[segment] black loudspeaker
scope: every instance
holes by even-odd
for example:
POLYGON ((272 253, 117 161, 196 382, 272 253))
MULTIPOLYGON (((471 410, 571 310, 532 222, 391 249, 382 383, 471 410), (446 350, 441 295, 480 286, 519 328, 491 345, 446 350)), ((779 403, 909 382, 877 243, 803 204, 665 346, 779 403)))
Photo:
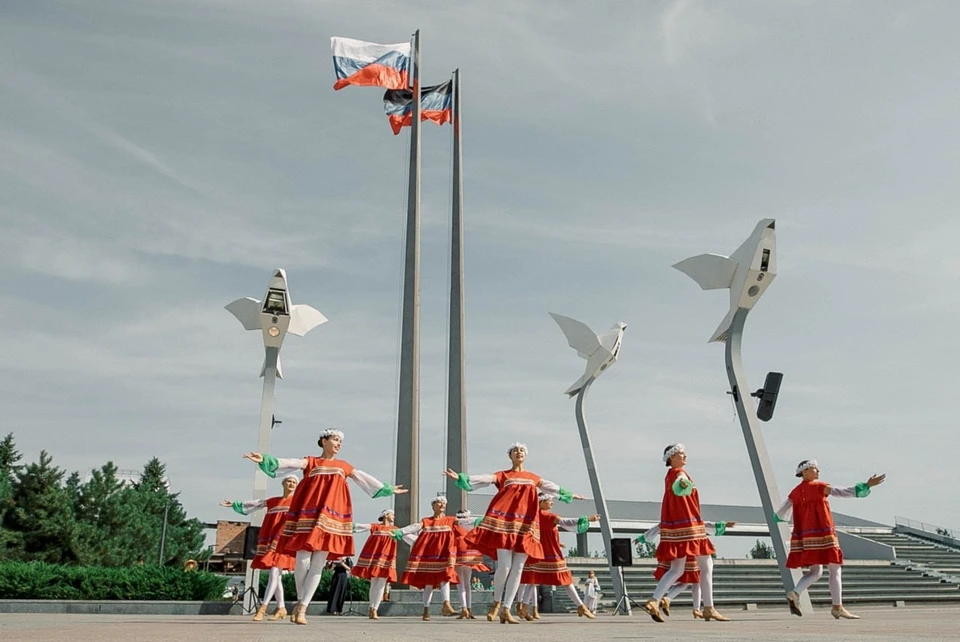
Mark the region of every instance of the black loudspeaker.
POLYGON ((252 526, 248 526, 245 532, 244 536, 243 559, 248 560, 252 560, 256 555, 261 527, 252 526))
POLYGON ((611 566, 618 567, 632 566, 632 557, 631 542, 629 538, 611 538, 611 566))
POLYGON ((765 422, 770 421, 773 416, 776 403, 783 376, 783 373, 773 372, 769 372, 765 380, 763 388, 752 394, 752 396, 759 398, 757 413, 758 419, 765 422))

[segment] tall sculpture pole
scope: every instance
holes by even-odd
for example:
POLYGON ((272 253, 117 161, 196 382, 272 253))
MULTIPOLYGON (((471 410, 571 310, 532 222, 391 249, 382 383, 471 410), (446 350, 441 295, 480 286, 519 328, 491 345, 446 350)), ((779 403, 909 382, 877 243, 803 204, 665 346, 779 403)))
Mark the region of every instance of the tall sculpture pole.
MULTIPOLYGON (((328 321, 322 313, 308 305, 292 305, 287 285, 286 274, 283 269, 276 269, 273 274, 262 302, 249 297, 236 300, 225 306, 241 323, 246 330, 261 330, 265 351, 265 357, 260 375, 264 380, 261 401, 261 408, 258 431, 257 452, 265 453, 270 451, 271 432, 274 422, 275 387, 277 378, 282 378, 279 354, 286 333, 303 336, 315 327, 328 321)), ((253 489, 253 499, 266 499, 267 478, 260 470, 254 472, 253 489)), ((259 572, 254 573, 248 560, 245 581, 245 587, 253 587, 258 578, 259 572)), ((251 516, 251 527, 259 527, 264 519, 261 511, 251 516)), ((252 609, 252 595, 245 596, 245 608, 252 609)))
MULTIPOLYGON (((704 254, 689 258, 673 266, 695 280, 704 290, 730 288, 730 307, 728 313, 709 341, 726 342, 725 359, 727 373, 765 516, 776 556, 785 592, 793 590, 801 575, 799 570, 786 568, 789 534, 786 525, 776 521, 774 512, 781 503, 774 473, 760 429, 755 407, 750 396, 742 363, 741 346, 744 323, 748 314, 776 275, 775 220, 763 219, 758 223, 750 237, 729 257, 712 254, 704 254)), ((811 605, 808 593, 800 595, 801 609, 810 610, 811 605)))
POLYGON ((584 375, 565 392, 569 396, 577 395, 576 408, 576 419, 593 496, 600 518, 601 531, 618 606, 622 604, 627 614, 631 614, 631 609, 620 567, 614 567, 611 540, 613 535, 609 511, 595 462, 589 433, 584 414, 584 405, 586 394, 593 382, 617 360, 626 324, 618 323, 608 332, 599 336, 583 323, 567 317, 550 313, 565 335, 569 343, 587 363, 584 375))
MULTIPOLYGON (((396 483, 404 485, 411 492, 394 497, 394 506, 396 523, 406 526, 419 520, 419 319, 420 293, 420 118, 421 110, 420 61, 420 38, 418 30, 413 36, 411 67, 409 76, 413 94, 411 121, 408 196, 406 216, 405 249, 399 379, 396 468, 396 483)), ((404 568, 409 550, 401 546, 398 550, 397 567, 404 568)))
MULTIPOLYGON (((459 471, 467 471, 466 452, 466 426, 464 385, 463 236, 462 159, 461 124, 460 73, 458 69, 453 72, 453 101, 452 110, 453 132, 453 155, 451 250, 451 269, 449 327, 446 462, 446 467, 459 471)), ((466 492, 456 486, 456 481, 447 477, 446 486, 449 514, 455 514, 458 510, 467 508, 466 492)))

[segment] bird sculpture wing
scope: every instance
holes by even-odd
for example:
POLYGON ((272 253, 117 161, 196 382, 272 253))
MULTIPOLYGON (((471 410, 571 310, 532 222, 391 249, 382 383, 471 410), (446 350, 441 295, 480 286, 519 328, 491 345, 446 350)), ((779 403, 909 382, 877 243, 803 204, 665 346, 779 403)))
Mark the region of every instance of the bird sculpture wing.
POLYGON ((311 306, 302 304, 292 306, 290 322, 288 332, 297 336, 303 336, 314 328, 328 321, 328 319, 320 312, 311 306))
POLYGON ((261 329, 260 313, 261 309, 261 302, 248 296, 234 301, 227 305, 225 309, 234 315, 241 323, 246 330, 256 330, 261 329))
POLYGON ((569 346, 575 349, 581 358, 587 359, 599 349, 601 348, 601 344, 595 332, 590 329, 587 325, 574 319, 553 313, 549 313, 559 326, 567 339, 569 346))

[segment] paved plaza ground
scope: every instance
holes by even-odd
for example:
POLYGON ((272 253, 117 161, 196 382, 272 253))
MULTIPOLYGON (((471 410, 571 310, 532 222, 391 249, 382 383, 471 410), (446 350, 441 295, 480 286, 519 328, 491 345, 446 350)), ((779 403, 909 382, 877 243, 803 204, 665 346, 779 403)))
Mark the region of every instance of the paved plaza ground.
POLYGON ((724 623, 695 621, 685 612, 677 612, 664 624, 656 624, 644 613, 630 617, 601 615, 593 622, 571 615, 545 615, 541 621, 516 625, 435 618, 426 624, 417 618, 384 618, 376 622, 360 617, 312 617, 308 626, 295 626, 288 621, 255 623, 239 616, 152 616, 9 614, 0 615, 0 640, 7 642, 55 641, 172 642, 199 640, 214 642, 270 642, 331 640, 354 641, 436 640, 446 642, 513 640, 525 642, 555 640, 591 640, 596 641, 662 639, 711 640, 883 640, 960 640, 960 607, 940 608, 929 607, 881 608, 855 608, 864 619, 857 621, 835 621, 826 610, 817 610, 799 619, 774 609, 755 611, 725 611, 734 621, 724 623))

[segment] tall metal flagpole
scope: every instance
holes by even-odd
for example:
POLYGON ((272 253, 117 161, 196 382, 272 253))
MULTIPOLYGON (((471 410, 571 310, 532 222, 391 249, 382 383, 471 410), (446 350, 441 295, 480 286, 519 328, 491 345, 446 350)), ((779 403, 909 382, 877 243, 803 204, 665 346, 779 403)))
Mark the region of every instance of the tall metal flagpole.
MULTIPOLYGON (((408 195, 405 242, 405 254, 399 382, 396 467, 396 483, 406 485, 409 493, 394 496, 395 521, 403 527, 419 520, 419 312, 420 256, 420 116, 421 112, 420 61, 420 38, 418 29, 413 35, 410 81, 413 93, 410 147, 408 195)), ((405 568, 408 553, 407 547, 399 547, 397 568, 405 568)))
MULTIPOLYGON (((464 327, 463 294, 462 168, 460 75, 458 68, 452 74, 452 111, 453 141, 451 263, 450 299, 449 318, 447 436, 446 467, 459 471, 467 471, 464 378, 464 351, 463 347, 464 327)), ((446 491, 450 514, 467 506, 466 492, 458 488, 455 480, 446 478, 446 491)))

